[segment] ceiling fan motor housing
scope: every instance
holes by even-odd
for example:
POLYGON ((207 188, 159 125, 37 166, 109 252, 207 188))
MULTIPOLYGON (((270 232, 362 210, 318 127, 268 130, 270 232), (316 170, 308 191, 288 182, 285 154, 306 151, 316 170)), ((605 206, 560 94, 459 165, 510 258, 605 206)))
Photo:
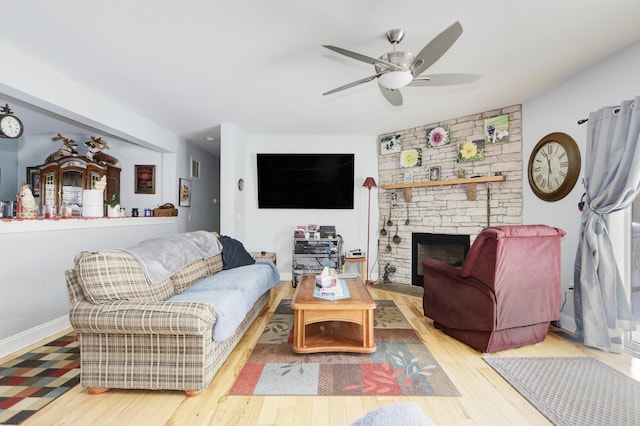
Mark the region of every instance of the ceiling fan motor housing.
MULTIPOLYGON (((401 67, 407 71, 411 71, 414 60, 413 55, 409 52, 399 51, 395 51, 386 53, 379 58, 380 59, 401 67)), ((376 72, 384 72, 389 70, 383 66, 375 64, 376 72)))

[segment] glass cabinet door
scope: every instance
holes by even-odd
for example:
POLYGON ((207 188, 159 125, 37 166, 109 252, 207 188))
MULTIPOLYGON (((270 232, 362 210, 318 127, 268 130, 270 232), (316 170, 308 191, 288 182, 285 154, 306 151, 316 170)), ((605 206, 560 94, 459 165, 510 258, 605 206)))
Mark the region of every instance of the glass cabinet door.
POLYGON ((101 180, 104 173, 93 172, 89 172, 88 177, 89 175, 89 181, 87 187, 87 189, 94 189, 96 183, 100 181, 101 180))
POLYGON ((79 216, 81 214, 82 200, 82 194, 84 179, 84 173, 79 171, 71 170, 62 172, 61 176, 62 204, 66 204, 70 206, 73 212, 77 211, 79 216))
POLYGON ((57 190, 56 173, 52 171, 43 173, 41 180, 42 189, 41 192, 41 196, 43 197, 42 204, 44 206, 57 206, 57 190))

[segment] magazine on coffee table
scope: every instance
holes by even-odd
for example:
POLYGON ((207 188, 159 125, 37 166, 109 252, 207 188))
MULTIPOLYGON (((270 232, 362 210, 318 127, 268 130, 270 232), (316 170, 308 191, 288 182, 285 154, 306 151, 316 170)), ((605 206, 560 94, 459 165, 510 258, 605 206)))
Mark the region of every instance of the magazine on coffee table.
POLYGON ((338 300, 350 298, 349 290, 345 280, 341 279, 337 279, 336 284, 329 287, 322 288, 317 286, 314 289, 314 297, 320 298, 326 300, 338 300))

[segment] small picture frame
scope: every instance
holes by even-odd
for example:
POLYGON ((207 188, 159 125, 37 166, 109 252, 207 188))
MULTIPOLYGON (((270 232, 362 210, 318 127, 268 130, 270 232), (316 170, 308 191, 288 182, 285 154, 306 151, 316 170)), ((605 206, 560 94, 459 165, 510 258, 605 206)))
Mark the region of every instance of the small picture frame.
POLYGON ((429 175, 430 181, 437 181, 441 180, 441 167, 439 166, 434 166, 436 167, 431 167, 429 170, 429 175))
POLYGON ((393 135, 391 136, 387 136, 382 138, 380 142, 380 150, 381 154, 386 154, 391 153, 400 152, 402 144, 400 135, 393 135))
POLYGON ((485 159, 485 142, 482 138, 481 140, 467 141, 463 142, 458 145, 458 155, 457 162, 464 162, 481 161, 485 159))
POLYGON ((190 178, 195 179, 199 179, 200 177, 200 162, 192 157, 190 157, 190 178))
POLYGON ((134 192, 137 194, 155 194, 155 165, 135 165, 135 183, 134 192))
POLYGON ((40 172, 38 167, 26 167, 26 181, 30 188, 34 197, 40 197, 40 172))
POLYGON ((179 178, 179 201, 178 205, 184 207, 191 207, 191 180, 183 178, 179 178))

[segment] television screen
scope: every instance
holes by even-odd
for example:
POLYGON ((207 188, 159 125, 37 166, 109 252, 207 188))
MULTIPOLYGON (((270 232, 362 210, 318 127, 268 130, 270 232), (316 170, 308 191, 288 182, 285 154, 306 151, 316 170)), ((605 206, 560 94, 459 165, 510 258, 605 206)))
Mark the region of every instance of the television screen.
POLYGON ((353 209, 354 203, 354 154, 257 154, 258 208, 299 209, 353 209))

